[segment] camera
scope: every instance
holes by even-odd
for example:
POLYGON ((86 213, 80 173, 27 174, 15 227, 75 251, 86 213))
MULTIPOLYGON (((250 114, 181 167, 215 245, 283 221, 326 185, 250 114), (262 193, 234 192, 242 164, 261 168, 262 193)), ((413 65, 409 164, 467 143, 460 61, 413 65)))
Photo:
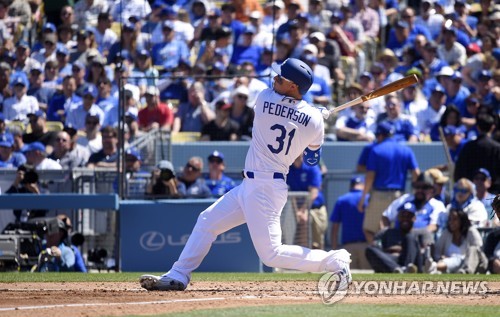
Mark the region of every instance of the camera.
POLYGON ((161 169, 160 172, 160 179, 164 181, 168 181, 173 178, 175 177, 174 172, 168 169, 161 169))

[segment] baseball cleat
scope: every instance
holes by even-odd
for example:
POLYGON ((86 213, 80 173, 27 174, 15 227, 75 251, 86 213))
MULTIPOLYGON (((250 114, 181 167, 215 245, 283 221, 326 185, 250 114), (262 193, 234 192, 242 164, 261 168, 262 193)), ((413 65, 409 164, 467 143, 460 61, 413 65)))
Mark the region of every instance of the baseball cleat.
POLYGON ((186 286, 182 283, 174 279, 170 278, 166 276, 142 275, 140 278, 140 283, 141 287, 149 291, 182 291, 186 289, 186 286))

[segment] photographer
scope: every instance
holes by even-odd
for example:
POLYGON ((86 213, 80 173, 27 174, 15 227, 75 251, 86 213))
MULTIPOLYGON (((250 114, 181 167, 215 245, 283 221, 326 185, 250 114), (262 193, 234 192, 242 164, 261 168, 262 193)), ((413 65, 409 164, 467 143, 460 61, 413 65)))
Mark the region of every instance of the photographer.
MULTIPOLYGON (((15 193, 24 194, 24 193, 31 194, 40 194, 40 190, 38 186, 38 181, 39 177, 34 169, 25 165, 22 165, 18 167, 15 180, 11 186, 6 192, 6 194, 11 194, 15 193)), ((47 214, 47 210, 14 210, 13 212, 16 218, 16 222, 25 222, 29 219, 37 217, 43 217, 47 214)))
POLYGON ((152 199, 157 199, 161 198, 165 199, 180 198, 181 196, 179 189, 179 183, 176 178, 174 171, 174 168, 171 162, 166 160, 161 160, 158 164, 155 170, 152 171, 151 180, 147 186, 146 191, 146 196, 152 199))
POLYGON ((47 248, 40 254, 37 269, 40 272, 70 272, 74 271, 75 259, 75 254, 70 245, 68 238, 68 228, 66 222, 58 218, 48 218, 47 223, 47 231, 45 237, 47 242, 46 243, 47 248))

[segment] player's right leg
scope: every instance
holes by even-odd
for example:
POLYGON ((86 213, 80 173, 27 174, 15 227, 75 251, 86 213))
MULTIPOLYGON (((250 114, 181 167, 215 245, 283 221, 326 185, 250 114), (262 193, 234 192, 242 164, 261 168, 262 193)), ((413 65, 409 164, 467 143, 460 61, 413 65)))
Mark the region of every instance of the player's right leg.
POLYGON ((212 244, 218 235, 244 223, 245 221, 243 213, 237 200, 238 193, 242 186, 238 186, 220 198, 214 203, 199 215, 197 222, 179 258, 174 264, 170 271, 162 276, 144 275, 140 278, 141 287, 151 290, 184 290, 189 283, 192 271, 197 268, 208 253, 212 244))

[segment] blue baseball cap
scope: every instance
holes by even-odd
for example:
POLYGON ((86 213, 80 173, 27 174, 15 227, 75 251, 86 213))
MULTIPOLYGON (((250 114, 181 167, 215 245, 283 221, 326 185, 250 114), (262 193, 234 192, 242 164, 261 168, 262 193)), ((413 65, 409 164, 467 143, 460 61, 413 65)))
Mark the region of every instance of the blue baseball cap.
POLYGON ((313 82, 313 72, 309 66, 303 62, 297 59, 293 58, 287 58, 282 64, 278 64, 275 62, 272 63, 272 68, 274 72, 288 80, 289 80, 298 85, 299 89, 299 93, 302 95, 306 94, 313 82))
POLYGON ((362 183, 364 183, 365 179, 365 177, 361 175, 356 175, 352 177, 350 181, 351 186, 362 183))
POLYGON ((133 147, 130 148, 126 150, 126 154, 129 155, 134 156, 137 160, 142 161, 142 157, 139 150, 133 147))
POLYGON ((400 20, 398 22, 397 20, 396 27, 403 28, 409 28, 409 24, 406 21, 400 20))
POLYGON ((226 71, 226 67, 223 62, 218 61, 213 64, 212 69, 218 70, 222 72, 226 71))
POLYGON ((478 80, 484 80, 482 79, 490 80, 492 78, 492 74, 491 71, 487 70, 482 70, 478 75, 478 80))
POLYGON ((18 85, 22 85, 26 87, 29 85, 28 81, 26 77, 21 75, 17 75, 13 80, 11 84, 13 86, 18 85))
POLYGON ((5 121, 5 117, 3 113, 1 111, 0 113, 0 121, 5 121))
POLYGON ((42 31, 45 31, 50 30, 50 31, 55 33, 57 30, 56 26, 52 23, 48 22, 44 24, 42 31))
POLYGON ((28 42, 24 40, 19 40, 17 44, 16 43, 16 47, 30 48, 30 46, 28 42))
POLYGON ((78 61, 74 63, 73 63, 72 67, 76 67, 81 70, 84 69, 86 69, 85 65, 82 62, 78 61))
POLYGON ((434 92, 438 92, 444 94, 445 94, 445 90, 443 86, 441 84, 437 84, 432 90, 433 94, 434 92))
POLYGON ((479 174, 480 173, 486 176, 487 179, 491 179, 491 175, 489 171, 488 170, 484 168, 481 168, 477 170, 475 174, 479 174))
POLYGON ((96 98, 98 94, 97 88, 93 85, 88 85, 83 91, 82 96, 90 95, 94 98, 96 98))
POLYGON ((408 201, 404 203, 399 207, 398 208, 398 212, 407 211, 407 212, 416 213, 417 211, 417 209, 414 203, 410 201, 408 201))
POLYGON ((376 128, 375 135, 389 135, 394 133, 394 128, 393 124, 388 121, 383 121, 379 123, 376 128))
POLYGON ((0 134, 0 147, 8 147, 8 148, 12 147, 14 143, 14 139, 12 135, 12 134, 5 132, 7 133, 0 134))
POLYGON ((495 57, 496 60, 499 61, 500 61, 500 47, 495 47, 497 48, 493 48, 492 51, 492 56, 495 57))
POLYGON ((224 157, 223 153, 216 150, 215 151, 211 153, 208 157, 208 159, 209 161, 214 158, 218 158, 223 161, 224 161, 224 157))
POLYGON ((143 56, 150 57, 150 55, 149 51, 145 49, 140 49, 142 50, 138 50, 137 55, 139 56, 143 56))
POLYGON ((32 151, 38 151, 45 152, 45 146, 40 142, 34 142, 24 146, 21 151, 24 153, 32 151))
POLYGON ((370 72, 366 71, 364 72, 360 75, 360 79, 361 77, 365 77, 369 78, 370 81, 373 80, 373 76, 370 72))
POLYGON ((243 33, 246 34, 255 34, 256 32, 256 30, 254 26, 252 25, 248 25, 244 28, 243 33))
POLYGON ((58 45, 56 52, 56 54, 69 55, 69 51, 67 47, 64 45, 58 45))

